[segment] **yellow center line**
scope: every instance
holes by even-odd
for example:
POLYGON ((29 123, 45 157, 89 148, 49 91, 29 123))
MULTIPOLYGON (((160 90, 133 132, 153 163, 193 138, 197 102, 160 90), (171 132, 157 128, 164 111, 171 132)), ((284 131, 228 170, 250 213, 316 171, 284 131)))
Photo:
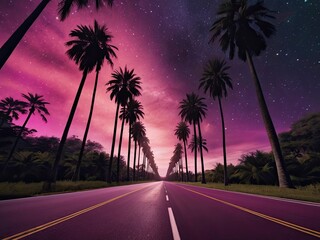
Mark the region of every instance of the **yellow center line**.
POLYGON ((112 202, 129 195, 133 193, 141 190, 149 186, 146 186, 132 191, 113 198, 103 202, 84 209, 71 214, 66 216, 49 222, 44 224, 27 230, 5 238, 2 240, 18 240, 33 234, 51 227, 71 219, 88 212, 105 205, 112 202))
POLYGON ((320 232, 304 227, 276 218, 257 212, 231 203, 215 198, 197 191, 193 190, 180 186, 179 187, 191 192, 192 192, 210 199, 221 203, 235 208, 251 214, 268 220, 279 224, 298 231, 320 238, 320 232))

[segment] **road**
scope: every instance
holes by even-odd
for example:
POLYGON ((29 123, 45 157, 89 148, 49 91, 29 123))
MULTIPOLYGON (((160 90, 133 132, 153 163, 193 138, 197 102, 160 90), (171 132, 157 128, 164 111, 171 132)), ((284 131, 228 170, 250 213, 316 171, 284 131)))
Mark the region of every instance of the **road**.
POLYGON ((0 201, 0 239, 6 239, 77 240, 88 239, 92 240, 121 239, 154 239, 173 240, 184 239, 209 239, 216 240, 229 239, 234 240, 239 239, 304 240, 320 238, 320 204, 295 201, 287 201, 250 195, 203 188, 167 182, 148 183, 131 185, 79 192, 0 201))

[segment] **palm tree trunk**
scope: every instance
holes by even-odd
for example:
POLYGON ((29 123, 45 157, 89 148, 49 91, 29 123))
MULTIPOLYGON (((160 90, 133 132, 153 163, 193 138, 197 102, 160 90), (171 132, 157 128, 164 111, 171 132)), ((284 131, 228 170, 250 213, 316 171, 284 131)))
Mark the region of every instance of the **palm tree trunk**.
POLYGON ((182 182, 184 182, 184 176, 183 167, 183 163, 182 159, 180 159, 181 171, 182 176, 181 174, 182 178, 182 182))
POLYGON ((129 122, 129 132, 128 147, 127 166, 127 179, 125 180, 129 181, 130 179, 130 161, 131 145, 131 126, 132 124, 130 119, 129 122))
POLYGON ((200 125, 200 123, 198 120, 198 128, 199 136, 200 142, 199 140, 200 150, 201 163, 202 173, 202 181, 200 181, 204 184, 206 184, 205 174, 204 167, 203 153, 202 144, 202 137, 200 125))
MULTIPOLYGON (((124 126, 125 119, 123 116, 121 127, 120 135, 119 144, 118 151, 117 166, 117 181, 119 184, 120 174, 120 157, 121 151, 122 141, 124 126)), ((126 105, 125 107, 124 105, 124 113, 125 111, 126 105)))
POLYGON ((146 171, 147 177, 149 177, 149 173, 148 175, 149 171, 149 161, 150 160, 146 159, 147 163, 145 164, 147 164, 147 168, 146 171))
POLYGON ((120 103, 117 103, 116 113, 115 118, 114 127, 112 143, 110 157, 108 173, 108 183, 111 183, 112 181, 112 165, 114 154, 114 150, 116 138, 117 125, 118 119, 118 115, 119 111, 120 103))
POLYGON ((188 168, 187 157, 186 142, 184 139, 183 143, 184 141, 184 147, 185 157, 186 171, 186 181, 189 182, 189 177, 188 168))
POLYGON ((138 154, 138 162, 137 175, 137 179, 139 182, 140 174, 140 156, 141 148, 139 143, 138 145, 139 149, 138 154))
POLYGON ((63 151, 64 146, 67 139, 68 133, 74 116, 82 91, 87 75, 88 72, 86 68, 83 72, 83 75, 77 92, 70 112, 63 134, 60 141, 55 160, 48 181, 48 186, 44 186, 50 190, 51 188, 51 183, 55 183, 57 175, 59 163, 61 159, 63 151))
POLYGON ((224 185, 227 186, 228 184, 228 179, 227 166, 226 149, 225 131, 224 115, 223 114, 222 106, 220 97, 218 97, 219 106, 221 118, 222 129, 223 143, 223 148, 224 164, 224 185))
POLYGON ((248 63, 251 73, 253 76, 254 83, 260 109, 264 123, 268 136, 272 149, 275 160, 277 171, 279 183, 280 187, 292 188, 294 187, 292 183, 289 175, 287 171, 286 172, 286 167, 284 159, 282 153, 280 145, 275 128, 274 127, 263 93, 252 59, 251 55, 246 51, 246 56, 248 60, 248 63))
POLYGON ((91 105, 88 119, 84 135, 82 142, 81 148, 77 164, 75 173, 72 180, 74 181, 78 181, 80 177, 80 168, 84 151, 86 142, 87 141, 87 137, 89 130, 91 122, 94 107, 96 92, 98 81, 99 71, 97 71, 96 74, 95 82, 93 92, 91 103, 91 105))
POLYGON ((143 180, 145 180, 146 174, 146 156, 144 152, 143 155, 143 172, 142 177, 143 175, 143 180))
POLYGON ((196 177, 198 176, 197 173, 197 139, 196 128, 196 124, 194 121, 194 141, 196 146, 195 147, 194 151, 195 165, 195 181, 196 183, 198 178, 196 177))
POLYGON ((175 167, 176 173, 176 179, 177 177, 176 181, 179 181, 179 163, 176 163, 175 167))
POLYGON ((135 168, 136 164, 136 155, 137 145, 137 141, 135 141, 134 149, 135 147, 134 152, 134 156, 133 171, 133 181, 135 181, 135 180, 136 166, 135 168))
POLYGON ((19 43, 22 39, 25 34, 32 25, 33 23, 38 17, 46 6, 50 1, 51 0, 42 0, 41 2, 33 12, 29 16, 19 27, 3 45, 0 49, 0 69, 2 68, 5 63, 12 53, 15 48, 19 43))
POLYGON ((180 163, 176 164, 176 171, 177 181, 181 180, 180 179, 180 169, 179 164, 180 163), (178 165, 178 166, 177 167, 177 165, 178 165))
POLYGON ((8 165, 8 164, 11 159, 20 139, 25 128, 30 118, 34 111, 34 109, 35 108, 31 107, 28 115, 24 123, 21 128, 21 129, 17 137, 16 138, 14 143, 6 160, 4 164, 4 166, 2 170, 2 174, 4 174, 8 165))

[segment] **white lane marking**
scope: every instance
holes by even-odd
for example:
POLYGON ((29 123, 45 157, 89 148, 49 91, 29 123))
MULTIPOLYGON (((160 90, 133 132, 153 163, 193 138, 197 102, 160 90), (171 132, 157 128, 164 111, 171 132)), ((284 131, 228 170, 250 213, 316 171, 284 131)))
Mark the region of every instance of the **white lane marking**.
POLYGON ((166 201, 169 201, 169 198, 167 194, 166 197, 166 201))
POLYGON ((168 210, 170 221, 173 237, 174 240, 180 240, 180 237, 178 229, 176 223, 173 212, 171 207, 169 207, 168 210))

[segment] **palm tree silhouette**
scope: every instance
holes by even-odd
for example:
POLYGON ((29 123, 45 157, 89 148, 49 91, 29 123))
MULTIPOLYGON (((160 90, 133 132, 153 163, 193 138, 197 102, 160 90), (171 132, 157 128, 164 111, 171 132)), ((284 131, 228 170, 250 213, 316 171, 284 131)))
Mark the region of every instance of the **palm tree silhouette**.
MULTIPOLYGON (((186 94, 186 99, 183 99, 180 103, 180 107, 179 105, 180 110, 179 114, 183 120, 194 126, 194 141, 196 142, 197 137, 196 130, 196 124, 198 127, 199 137, 202 138, 200 124, 201 121, 202 123, 202 118, 205 117, 207 109, 207 105, 203 102, 204 98, 200 97, 194 93, 190 93, 192 94, 186 94)), ((202 150, 201 141, 200 144, 200 153, 202 168, 202 183, 206 183, 204 172, 203 154, 202 150)), ((197 148, 195 148, 195 181, 197 181, 197 148)))
POLYGON ((219 39, 220 45, 223 51, 226 52, 229 48, 229 58, 233 59, 236 48, 238 49, 238 56, 242 61, 247 61, 252 75, 261 113, 274 156, 276 164, 280 187, 293 187, 290 177, 287 171, 277 135, 269 112, 257 74, 252 58, 254 56, 259 56, 267 47, 265 38, 271 37, 276 32, 274 25, 265 20, 268 19, 274 19, 273 12, 264 6, 263 0, 249 6, 247 0, 230 0, 220 4, 217 14, 218 18, 213 24, 210 30, 212 34, 211 40, 209 41, 213 42, 221 35, 219 39))
POLYGON ((274 170, 274 165, 273 163, 266 154, 260 151, 256 151, 242 156, 239 160, 240 164, 235 167, 236 171, 232 174, 232 178, 238 179, 240 183, 249 184, 256 184, 260 185, 265 184, 270 184, 270 185, 274 182, 276 182, 274 178, 275 177, 274 170))
MULTIPOLYGON (((138 139, 138 149, 139 147, 138 156, 138 166, 137 179, 139 180, 141 176, 140 175, 140 163, 141 149, 145 144, 149 144, 149 140, 146 136, 146 132, 145 135, 138 139)), ((144 159, 142 165, 143 166, 144 166, 144 159)), ((144 167, 142 167, 142 172, 144 168, 144 167)))
POLYGON ((147 156, 149 161, 149 164, 156 178, 156 179, 160 179, 159 173, 158 172, 158 168, 156 164, 154 159, 154 155, 152 151, 151 150, 149 156, 147 156))
MULTIPOLYGON (((71 11, 71 8, 74 6, 72 5, 77 5, 78 9, 80 9, 89 5, 89 1, 87 0, 61 0, 58 5, 58 10, 61 22, 62 21, 63 21, 67 18, 71 11)), ((95 5, 97 10, 106 5, 105 2, 106 2, 108 6, 112 7, 114 0, 94 0, 95 5)))
POLYGON ((113 62, 111 58, 116 56, 114 49, 118 49, 114 46, 109 44, 112 38, 105 25, 101 26, 95 21, 93 29, 90 27, 84 31, 82 29, 74 30, 75 35, 72 35, 78 39, 69 41, 66 45, 71 46, 75 48, 80 47, 90 48, 91 57, 90 61, 95 61, 95 67, 96 75, 89 114, 83 139, 79 156, 77 163, 76 169, 73 180, 75 181, 79 180, 80 174, 80 168, 84 151, 91 122, 94 106, 99 73, 103 65, 105 58, 109 64, 113 67, 113 62))
MULTIPOLYGON (((79 65, 79 70, 83 72, 82 78, 75 97, 67 122, 62 136, 60 142, 57 152, 53 167, 49 180, 49 189, 50 187, 50 183, 55 182, 58 168, 60 160, 62 156, 63 148, 66 141, 69 130, 77 107, 84 84, 88 73, 92 71, 95 67, 97 71, 96 78, 96 82, 97 80, 99 70, 100 70, 98 66, 102 67, 103 59, 106 58, 109 63, 112 63, 111 56, 116 56, 113 50, 114 46, 106 44, 111 40, 111 36, 107 34, 101 36, 101 39, 96 37, 96 33, 102 34, 101 30, 105 30, 107 28, 105 26, 99 27, 99 25, 95 20, 94 25, 94 29, 91 27, 81 25, 76 29, 71 31, 70 36, 77 39, 69 41, 65 45, 72 47, 65 52, 69 57, 71 59, 75 61, 75 63, 79 65), (99 50, 96 44, 102 44, 102 42, 98 42, 103 39, 103 45, 99 46, 104 48, 99 50)), ((92 102, 90 107, 93 107, 92 102)), ((92 99, 94 100, 94 96, 92 99)))
POLYGON ((182 149, 182 145, 179 143, 178 142, 175 146, 174 152, 172 153, 174 153, 174 157, 173 157, 175 161, 178 165, 179 176, 180 174, 180 168, 181 170, 181 177, 182 183, 184 179, 183 178, 183 169, 182 158, 181 160, 183 151, 182 149))
MULTIPOLYGON (((195 138, 194 139, 194 135, 188 147, 191 151, 192 152, 194 152, 196 149, 198 152, 202 152, 200 151, 205 150, 207 153, 208 151, 206 139, 203 138, 198 136, 195 138)), ((206 175, 202 174, 202 178, 206 175)), ((205 179, 204 182, 201 183, 204 183, 207 181, 205 179)))
POLYGON ((150 141, 148 137, 144 137, 141 143, 143 155, 143 167, 144 165, 143 172, 143 177, 145 180, 146 174, 145 175, 146 171, 146 167, 147 161, 146 163, 147 159, 147 154, 150 150, 150 145, 149 147, 150 141))
POLYGON ((194 135, 188 147, 193 153, 196 148, 199 152, 200 150, 200 146, 207 152, 208 152, 207 143, 206 139, 198 137, 196 139, 196 143, 195 140, 194 135))
MULTIPOLYGON (((114 97, 117 104, 116 113, 114 127, 112 143, 110 156, 110 160, 108 172, 108 182, 112 181, 111 177, 112 163, 116 138, 116 134, 118 117, 120 105, 124 108, 123 112, 127 111, 125 109, 129 101, 131 101, 133 98, 141 95, 141 85, 140 87, 141 82, 141 78, 135 75, 134 69, 129 71, 126 66, 124 70, 120 67, 119 71, 117 70, 112 73, 112 79, 105 85, 109 85, 106 92, 110 92, 110 98, 112 101, 114 97)), ((119 168, 122 139, 124 123, 125 118, 122 118, 122 122, 120 136, 118 152, 117 169, 117 182, 119 182, 119 168)))
POLYGON ((205 68, 201 80, 200 78, 200 83, 199 88, 203 89, 206 94, 209 90, 209 94, 215 101, 216 97, 218 100, 220 112, 222 127, 223 144, 224 166, 224 185, 227 186, 228 184, 227 162, 226 151, 225 128, 224 118, 221 101, 221 97, 227 97, 227 87, 233 88, 232 84, 231 79, 227 71, 230 67, 227 64, 225 60, 215 59, 209 61, 205 68))
POLYGON ((48 110, 47 109, 45 105, 50 104, 44 100, 42 95, 27 93, 29 94, 22 94, 23 98, 24 98, 28 101, 24 104, 26 108, 30 108, 26 119, 19 132, 8 156, 4 164, 3 171, 4 173, 6 169, 8 164, 8 163, 11 159, 24 130, 31 116, 32 115, 33 115, 37 112, 41 117, 44 122, 47 122, 47 119, 45 115, 50 115, 48 110))
MULTIPOLYGON (((47 5, 51 0, 42 0, 36 8, 18 28, 3 45, 0 49, 0 69, 1 69, 23 37, 47 5)), ((88 0, 60 0, 59 4, 58 4, 60 20, 63 21, 69 14, 73 5, 77 5, 78 9, 82 8, 89 5, 88 0)), ((96 0, 96 8, 98 9, 104 5, 105 0, 96 0)), ((107 5, 112 6, 114 0, 107 0, 107 5)))
POLYGON ((140 102, 134 99, 128 103, 127 109, 123 108, 121 109, 120 114, 120 118, 122 119, 124 118, 127 124, 128 122, 129 124, 129 131, 128 148, 127 167, 127 179, 125 180, 129 181, 130 158, 131 148, 131 134, 132 124, 134 123, 141 118, 145 118, 144 117, 143 107, 140 102))
POLYGON ((178 140, 183 141, 184 145, 185 160, 186 170, 186 180, 188 183, 189 179, 188 166, 187 157, 187 153, 186 146, 188 137, 189 139, 190 130, 189 126, 185 123, 187 122, 179 122, 177 126, 176 125, 175 134, 177 136, 178 140))
POLYGON ((11 122, 12 120, 13 119, 18 120, 19 118, 19 113, 24 114, 28 113, 27 112, 26 108, 25 110, 27 104, 25 102, 18 100, 16 100, 11 97, 6 97, 0 101, 0 111, 3 113, 1 117, 0 128, 2 127, 5 121, 7 121, 11 122))
MULTIPOLYGON (((178 164, 178 168, 180 171, 180 166, 181 166, 180 162, 183 151, 182 150, 182 145, 179 143, 175 145, 175 148, 173 152, 173 155, 170 160, 169 165, 166 176, 168 178, 170 174, 174 171, 177 173, 177 171, 173 168, 176 168, 177 163, 178 164)), ((180 174, 177 174, 177 179, 179 175, 180 174)), ((182 172, 182 177, 183 175, 183 170, 182 172)), ((179 180, 178 178, 177 180, 179 180)))
POLYGON ((146 130, 144 125, 140 122, 136 122, 134 123, 133 123, 131 131, 134 142, 134 156, 133 173, 133 181, 137 180, 136 179, 135 176, 136 178, 136 157, 137 145, 146 134, 146 130))
POLYGON ((117 182, 119 182, 120 168, 119 163, 121 154, 122 142, 123 135, 124 125, 126 119, 125 118, 127 111, 127 107, 128 103, 127 103, 121 108, 120 112, 120 116, 119 117, 121 121, 121 126, 119 142, 118 152, 117 163, 117 182))
POLYGON ((152 153, 151 148, 149 144, 145 144, 147 145, 143 146, 143 149, 142 149, 145 155, 146 161, 145 177, 146 180, 148 177, 149 171, 150 161, 152 153))

